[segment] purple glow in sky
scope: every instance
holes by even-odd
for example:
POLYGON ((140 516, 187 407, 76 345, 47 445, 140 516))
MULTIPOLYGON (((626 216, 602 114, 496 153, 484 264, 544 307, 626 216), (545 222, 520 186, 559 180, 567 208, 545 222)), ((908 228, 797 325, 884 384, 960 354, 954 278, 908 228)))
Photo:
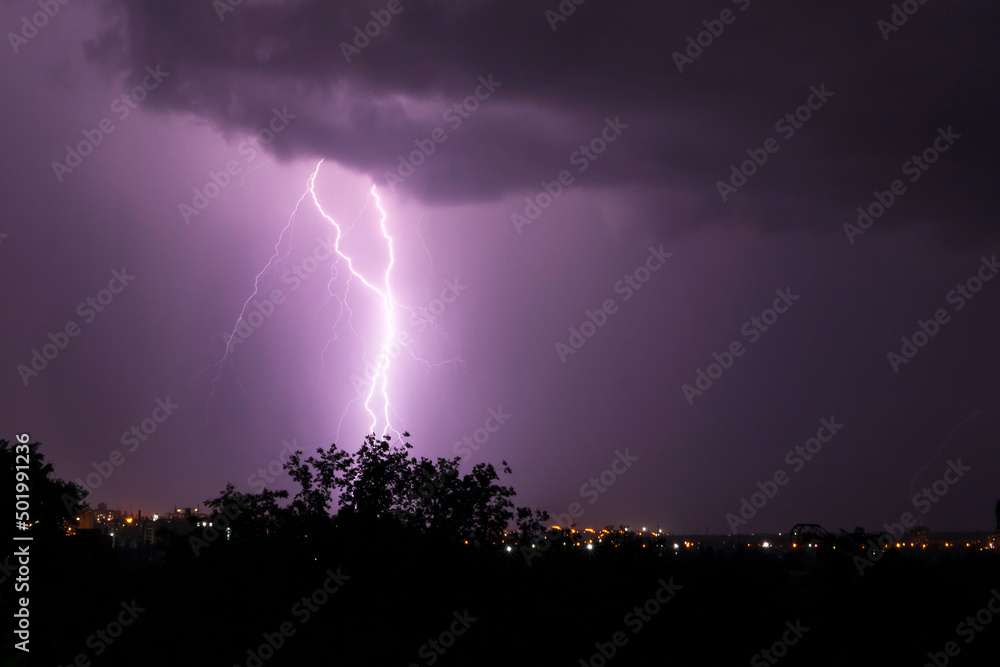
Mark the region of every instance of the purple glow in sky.
POLYGON ((39 3, 15 0, 0 7, 7 46, 0 67, 4 89, 0 248, 6 279, 1 419, 6 435, 28 431, 64 479, 85 478, 118 451, 124 461, 94 488, 91 501, 156 511, 202 503, 231 481, 242 489, 290 443, 309 453, 333 443, 354 451, 368 432, 410 432, 415 455, 511 464, 518 501, 560 515, 580 507, 579 526, 652 525, 676 532, 729 532, 746 499, 775 489, 738 530, 785 531, 798 522, 874 530, 908 510, 957 461, 970 468, 920 519, 931 528, 973 529, 989 521, 1000 490, 998 423, 996 164, 994 5, 926 3, 896 26, 891 3, 696 2, 588 2, 565 16, 558 2, 425 0, 401 3, 385 22, 386 2, 79 0, 38 21, 39 3))

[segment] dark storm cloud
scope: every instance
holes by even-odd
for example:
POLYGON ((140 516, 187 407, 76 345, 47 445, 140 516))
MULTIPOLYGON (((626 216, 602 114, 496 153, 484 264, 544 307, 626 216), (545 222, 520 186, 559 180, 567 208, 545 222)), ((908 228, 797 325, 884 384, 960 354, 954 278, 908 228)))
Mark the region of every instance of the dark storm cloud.
POLYGON ((492 74, 502 86, 403 187, 427 202, 484 201, 515 192, 533 192, 567 166, 573 149, 597 136, 607 115, 630 125, 626 136, 587 177, 591 185, 639 184, 655 190, 682 187, 702 197, 700 221, 736 218, 774 227, 838 224, 900 177, 903 162, 932 143, 938 128, 952 126, 962 141, 921 184, 915 182, 902 203, 913 219, 968 229, 985 224, 984 204, 996 172, 988 146, 996 140, 991 82, 997 80, 996 60, 980 57, 999 10, 994 5, 923 5, 896 31, 878 27, 894 12, 891 3, 803 3, 744 0, 710 3, 585 2, 563 21, 552 18, 560 3, 519 0, 460 2, 399 0, 399 11, 348 63, 343 44, 389 3, 312 1, 224 4, 182 0, 178 2, 111 2, 120 17, 113 30, 88 45, 92 56, 130 69, 137 81, 148 64, 161 63, 173 73, 168 90, 151 103, 167 110, 195 112, 226 129, 257 130, 278 104, 299 113, 298 128, 273 145, 281 156, 323 155, 380 179, 436 127, 444 127, 441 110, 475 92, 477 77, 492 74), (741 191, 723 201, 715 184, 771 136, 780 148, 741 191), (811 86, 824 86, 834 94, 794 136, 777 132, 774 123, 808 101, 811 86), (679 72, 675 55, 724 10, 732 12, 720 35, 679 72), (836 205, 828 219, 819 220, 815 211, 836 205), (432 102, 432 112, 416 113, 419 102, 432 102))

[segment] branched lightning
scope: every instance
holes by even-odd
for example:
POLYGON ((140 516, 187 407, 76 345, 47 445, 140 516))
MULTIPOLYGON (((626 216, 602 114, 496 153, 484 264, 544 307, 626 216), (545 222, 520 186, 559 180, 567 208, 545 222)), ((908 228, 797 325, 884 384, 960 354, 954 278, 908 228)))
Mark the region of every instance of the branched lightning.
MULTIPOLYGON (((282 230, 274 247, 274 251, 267 264, 254 278, 254 287, 253 292, 244 303, 239 315, 231 330, 222 335, 225 342, 225 348, 221 358, 208 368, 217 368, 217 372, 211 383, 211 392, 206 402, 205 421, 208 422, 208 416, 207 412, 208 406, 215 394, 217 384, 221 378, 224 366, 231 352, 232 341, 235 337, 239 327, 245 317, 248 306, 259 293, 261 279, 279 260, 282 242, 287 232, 291 230, 295 217, 303 200, 309 192, 307 188, 297 201, 292 213, 282 230)), ((286 258, 291 249, 290 239, 285 254, 286 258)), ((240 381, 240 387, 244 394, 249 396, 245 390, 240 381)))
MULTIPOLYGON (((210 367, 217 367, 209 400, 213 397, 225 364, 229 359, 237 332, 247 316, 250 305, 264 287, 264 281, 267 273, 291 254, 290 234, 304 199, 310 197, 316 211, 332 227, 334 234, 333 248, 334 254, 330 277, 326 284, 326 297, 313 313, 313 320, 335 299, 339 309, 328 340, 321 353, 321 362, 325 363, 326 353, 338 338, 338 330, 345 324, 364 345, 364 358, 368 358, 370 350, 377 348, 376 363, 367 365, 374 372, 366 374, 366 390, 348 402, 337 426, 337 438, 342 423, 354 404, 360 401, 370 420, 369 433, 400 434, 394 424, 400 423, 399 416, 391 402, 389 389, 392 348, 396 346, 396 353, 405 349, 409 356, 428 367, 435 367, 451 363, 461 364, 464 371, 464 361, 459 357, 433 363, 414 353, 401 334, 396 319, 397 313, 404 311, 429 324, 434 331, 455 347, 459 347, 441 329, 436 321, 417 308, 400 303, 393 297, 392 276, 396 261, 395 241, 389 230, 387 215, 376 187, 372 185, 364 205, 349 226, 344 227, 328 213, 321 202, 315 183, 325 160, 320 160, 308 178, 305 190, 298 200, 274 247, 274 252, 265 266, 255 277, 252 293, 245 301, 231 330, 224 334, 225 350, 221 358, 210 367), (354 258, 343 247, 343 239, 361 219, 373 200, 379 214, 379 229, 388 254, 388 260, 383 272, 368 275, 356 267, 354 258), (379 325, 376 340, 372 341, 359 334, 353 325, 354 312, 348 303, 354 281, 359 281, 364 292, 376 300, 379 308, 379 325), (338 295, 334 288, 340 274, 341 261, 346 268, 343 293, 338 295)), ((433 260, 417 221, 417 234, 430 262, 433 276, 433 260)))
POLYGON ((315 180, 323 163, 321 159, 309 180, 308 190, 318 211, 335 229, 334 249, 339 259, 345 260, 350 275, 347 280, 357 279, 377 298, 383 311, 384 323, 379 357, 387 360, 385 364, 376 364, 376 376, 371 381, 369 392, 365 399, 364 406, 372 420, 369 432, 377 432, 378 419, 371 405, 375 392, 380 390, 384 407, 383 428, 382 434, 385 435, 391 428, 389 418, 390 403, 387 390, 389 362, 386 352, 390 343, 396 335, 393 312, 394 308, 391 292, 390 279, 395 260, 392 238, 386 228, 386 216, 376 189, 373 184, 370 194, 375 197, 376 205, 381 214, 380 229, 388 247, 389 257, 383 280, 384 287, 379 287, 355 268, 353 259, 340 246, 345 231, 324 209, 315 190, 315 180))

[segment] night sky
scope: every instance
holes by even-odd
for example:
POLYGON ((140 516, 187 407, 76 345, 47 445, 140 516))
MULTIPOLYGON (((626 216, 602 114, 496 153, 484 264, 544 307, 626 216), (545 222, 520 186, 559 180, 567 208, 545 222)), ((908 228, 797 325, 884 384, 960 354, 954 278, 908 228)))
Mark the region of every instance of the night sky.
MULTIPOLYGON (((787 531, 797 522, 876 530, 910 510, 932 529, 990 529, 1000 485, 998 350, 1000 243, 996 229, 997 80, 996 3, 772 2, 445 0, 339 1, 224 0, 17 2, 0 5, 6 53, 1 56, 0 251, 4 277, 0 418, 6 439, 27 431, 64 480, 110 469, 88 500, 151 513, 200 504, 232 481, 242 491, 259 490, 258 469, 280 459, 287 444, 310 453, 334 443, 354 452, 368 432, 410 432, 414 455, 511 464, 518 501, 560 516, 579 503, 578 527, 628 523, 678 532, 787 531), (388 366, 366 411, 366 377, 389 336, 388 366), (773 494, 744 524, 726 519, 762 488, 773 494), (910 498, 938 482, 934 501, 910 498), (337 261, 334 220, 343 229, 337 261)), ((295 488, 282 472, 267 487, 295 488)))

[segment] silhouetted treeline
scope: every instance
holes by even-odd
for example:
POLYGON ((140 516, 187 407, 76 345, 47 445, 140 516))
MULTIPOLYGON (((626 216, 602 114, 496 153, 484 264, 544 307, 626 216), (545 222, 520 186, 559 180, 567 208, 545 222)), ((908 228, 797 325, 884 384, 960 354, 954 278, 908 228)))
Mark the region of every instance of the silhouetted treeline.
MULTIPOLYGON (((64 513, 54 512, 33 526, 32 594, 32 652, 28 659, 13 648, 12 625, 5 625, 0 662, 5 665, 71 665, 205 665, 256 667, 330 665, 522 665, 779 664, 783 665, 924 664, 953 640, 960 653, 947 664, 993 664, 1000 634, 1000 619, 971 635, 957 630, 967 617, 976 617, 1000 586, 1000 561, 994 552, 962 550, 934 558, 890 550, 860 575, 842 542, 787 554, 755 548, 665 549, 618 531, 587 548, 565 531, 544 531, 538 511, 519 512, 491 466, 477 466, 479 473, 460 477, 452 463, 416 461, 405 453, 409 448, 371 437, 353 456, 334 447, 307 458, 291 457, 288 470, 299 492, 244 492, 229 486, 208 504, 213 513, 162 531, 154 545, 113 549, 109 540, 63 535, 64 513), (796 638, 773 663, 760 656, 785 637, 796 638), (131 612, 134 616, 116 637, 97 635, 131 612)), ((37 456, 34 473, 39 503, 57 501, 67 488, 37 456)), ((12 579, 0 585, 5 619, 10 619, 12 579)), ((0 442, 6 498, 11 449, 0 442)))

